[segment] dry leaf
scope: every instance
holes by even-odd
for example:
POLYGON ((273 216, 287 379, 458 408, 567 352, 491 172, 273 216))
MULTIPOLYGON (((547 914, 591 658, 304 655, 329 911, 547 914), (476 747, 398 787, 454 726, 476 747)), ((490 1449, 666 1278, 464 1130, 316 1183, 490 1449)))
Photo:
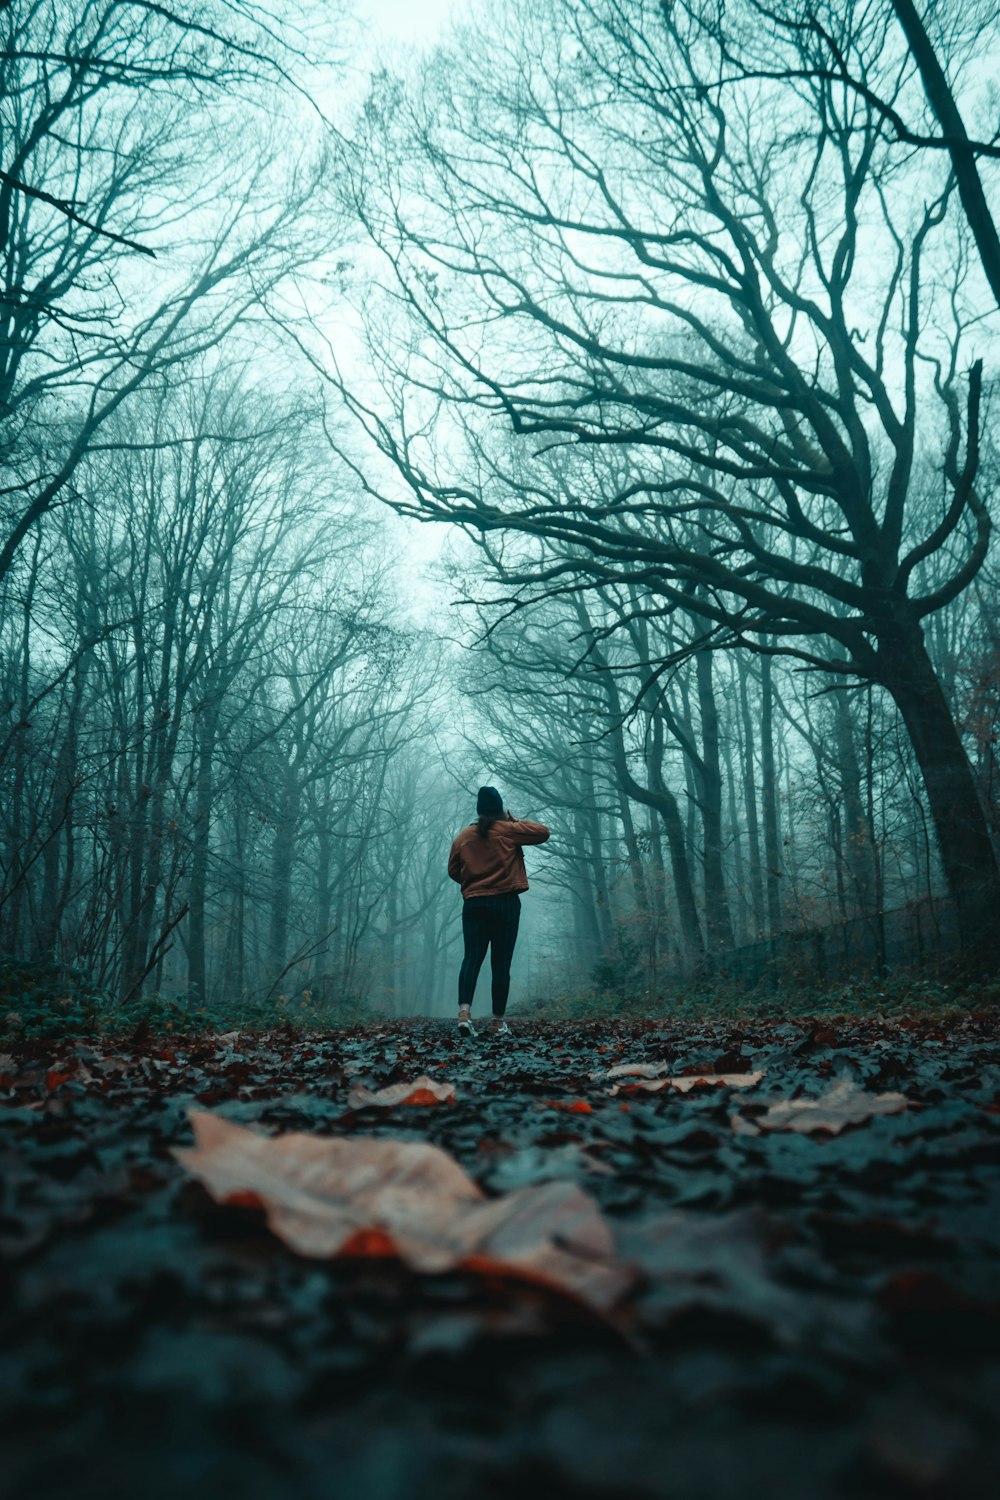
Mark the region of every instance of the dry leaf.
POLYGON ((634 1280, 635 1272, 618 1261, 611 1229, 593 1200, 571 1182, 559 1181, 531 1186, 490 1201, 447 1152, 420 1142, 365 1138, 327 1138, 295 1133, 268 1138, 207 1112, 191 1111, 195 1149, 174 1149, 175 1156, 218 1202, 264 1208, 269 1227, 298 1254, 319 1258, 347 1255, 395 1255, 415 1271, 433 1273, 459 1268, 510 1275, 552 1287, 602 1311, 611 1307, 634 1280))
POLYGON ((633 1076, 649 1078, 661 1077, 665 1073, 669 1072, 670 1064, 666 1062, 655 1064, 633 1063, 623 1063, 617 1064, 606 1070, 599 1070, 589 1074, 590 1080, 604 1080, 624 1076, 633 1076))
POLYGON ((852 1079, 837 1080, 823 1095, 814 1098, 806 1097, 775 1102, 764 1114, 755 1117, 752 1130, 745 1121, 737 1128, 734 1116, 731 1122, 738 1133, 753 1134, 763 1130, 788 1130, 804 1133, 820 1131, 836 1134, 849 1125, 861 1123, 874 1116, 895 1114, 905 1110, 910 1102, 899 1092, 871 1094, 859 1087, 852 1079))
POLYGON ((755 1086, 764 1075, 761 1071, 739 1074, 707 1074, 681 1075, 658 1079, 638 1079, 634 1081, 612 1086, 608 1092, 613 1095, 623 1092, 645 1091, 652 1092, 672 1088, 680 1092, 689 1092, 696 1084, 702 1084, 739 1088, 749 1088, 755 1086))
POLYGON ((348 1102, 350 1108, 355 1109, 372 1106, 388 1108, 401 1104, 414 1105, 431 1105, 454 1102, 456 1090, 452 1084, 433 1080, 425 1074, 412 1081, 391 1085, 374 1092, 360 1085, 356 1085, 350 1090, 348 1102))

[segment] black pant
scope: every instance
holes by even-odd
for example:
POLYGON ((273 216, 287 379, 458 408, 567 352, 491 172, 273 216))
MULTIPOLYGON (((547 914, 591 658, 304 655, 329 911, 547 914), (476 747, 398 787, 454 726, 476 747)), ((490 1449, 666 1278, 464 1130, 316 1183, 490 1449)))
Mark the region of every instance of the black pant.
POLYGON ((505 1012, 510 983, 510 966, 517 936, 520 913, 520 899, 517 891, 498 895, 471 897, 464 901, 462 918, 465 953, 459 976, 459 1005, 471 1005, 479 973, 489 946, 491 951, 492 989, 492 1008, 494 1016, 502 1017, 505 1012))

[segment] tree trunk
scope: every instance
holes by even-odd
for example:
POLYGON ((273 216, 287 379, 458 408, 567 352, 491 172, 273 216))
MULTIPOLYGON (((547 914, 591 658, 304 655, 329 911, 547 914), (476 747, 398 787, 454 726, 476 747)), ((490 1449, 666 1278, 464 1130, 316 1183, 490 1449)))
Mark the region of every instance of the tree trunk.
POLYGON ((287 957, 288 929, 297 822, 295 814, 296 789, 293 770, 289 767, 285 771, 278 804, 278 815, 271 848, 270 891, 270 905, 267 954, 268 976, 271 986, 276 985, 284 970, 287 957))
MULTIPOLYGON (((870 833, 862 797, 862 768, 857 754, 852 720, 844 691, 833 694, 834 733, 843 807, 844 860, 850 874, 856 911, 862 916, 868 916, 872 905, 873 878, 870 833)), ((867 769, 870 784, 871 765, 867 769)))
POLYGON ((213 767, 217 734, 218 705, 214 695, 204 706, 199 738, 193 822, 188 927, 188 991, 189 1005, 195 1008, 205 1005, 207 998, 206 929, 206 910, 212 805, 214 792, 213 767))
POLYGON ((754 753, 754 737, 746 684, 747 674, 743 656, 737 653, 737 661, 744 740, 744 800, 746 813, 749 871, 755 937, 763 936, 765 923, 763 877, 761 861, 754 753))
POLYGON ((932 44, 914 0, 890 0, 920 73, 927 99, 942 128, 948 147, 962 205, 979 253, 982 266, 996 300, 1000 305, 1000 239, 979 174, 975 147, 969 139, 961 114, 943 67, 932 44))
MULTIPOLYGON (((662 739, 656 734, 646 760, 653 788, 645 796, 659 812, 667 839, 681 931, 688 965, 696 969, 705 958, 705 946, 698 915, 688 856, 688 848, 684 826, 677 800, 667 787, 662 776, 662 739)), ((636 793, 629 787, 631 796, 636 793)))
POLYGON ((736 780, 732 754, 726 757, 726 780, 727 812, 731 838, 735 889, 737 893, 735 908, 734 941, 738 947, 748 941, 746 914, 746 878, 736 793, 736 780))
POLYGON ((619 786, 619 818, 621 823, 642 939, 646 972, 651 983, 655 982, 656 966, 656 935, 653 921, 649 887, 643 863, 629 800, 623 789, 619 786))
POLYGON ((716 953, 733 947, 733 931, 726 893, 723 859, 722 810, 722 780, 720 764, 718 716, 714 688, 712 654, 703 650, 696 658, 697 683, 702 745, 700 772, 700 800, 702 816, 706 939, 709 952, 716 953))
POLYGON ((929 657, 918 622, 880 635, 878 656, 882 683, 894 700, 906 725, 924 781, 944 871, 957 912, 960 941, 964 957, 976 970, 995 971, 1000 954, 1000 867, 972 769, 944 694, 929 657))
MULTIPOLYGON (((655 713, 650 713, 651 738, 647 740, 645 756, 649 786, 638 784, 629 767, 622 728, 624 718, 617 686, 600 650, 594 646, 591 654, 596 666, 601 669, 601 685, 607 702, 613 763, 620 788, 633 800, 655 809, 661 818, 668 842, 680 925, 688 966, 697 967, 704 959, 705 947, 698 916, 684 827, 677 800, 665 784, 662 772, 663 722, 655 713)), ((590 621, 581 607, 577 610, 583 627, 590 630, 590 621)))
POLYGON ((612 914, 603 849, 600 814, 597 802, 597 793, 593 771, 593 758, 589 754, 585 757, 584 778, 584 793, 581 811, 585 832, 583 848, 590 867, 596 920, 598 925, 599 951, 604 952, 610 948, 612 937, 612 914))
POLYGON ((774 753, 773 720, 772 658, 766 654, 761 658, 761 763, 767 906, 769 931, 771 938, 778 936, 783 926, 780 882, 783 875, 780 859, 780 837, 778 803, 778 788, 774 753))

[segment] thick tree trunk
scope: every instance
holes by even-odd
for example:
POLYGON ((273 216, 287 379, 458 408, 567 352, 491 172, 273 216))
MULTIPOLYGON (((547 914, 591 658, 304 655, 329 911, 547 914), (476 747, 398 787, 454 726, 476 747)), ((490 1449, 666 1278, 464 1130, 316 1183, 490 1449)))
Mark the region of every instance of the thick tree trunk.
POLYGON ((930 660, 919 623, 881 634, 878 656, 883 684, 894 700, 906 725, 923 778, 936 833, 943 868, 956 908, 963 955, 976 970, 995 971, 1000 957, 1000 866, 971 766, 943 691, 930 660))
POLYGON ((928 101, 941 126, 948 148, 963 208, 978 250, 983 268, 994 296, 1000 305, 1000 239, 979 174, 975 147, 970 140, 948 79, 913 0, 890 0, 918 68, 928 101))
POLYGON ((588 829, 587 820, 582 810, 577 808, 574 815, 574 849, 579 851, 576 866, 578 874, 575 884, 575 923, 578 950, 588 969, 596 962, 604 943, 598 907, 599 899, 594 879, 594 868, 588 852, 588 829))
POLYGON ((610 895, 604 857, 600 814, 597 804, 597 793, 593 769, 593 758, 588 755, 585 761, 585 778, 584 793, 581 815, 585 832, 583 847, 587 861, 590 867, 596 919, 598 926, 600 952, 608 951, 612 940, 612 919, 610 895))

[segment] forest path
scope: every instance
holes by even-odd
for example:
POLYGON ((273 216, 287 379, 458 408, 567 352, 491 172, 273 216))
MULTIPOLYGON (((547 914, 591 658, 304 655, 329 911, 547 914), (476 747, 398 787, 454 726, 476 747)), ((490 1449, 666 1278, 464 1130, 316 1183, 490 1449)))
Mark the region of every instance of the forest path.
MULTIPOLYGON (((92 1496, 342 1496, 422 1500, 505 1495, 530 1482, 551 1497, 944 1495, 1000 1492, 1000 1049, 995 1015, 939 1021, 868 1018, 783 1022, 517 1023, 514 1038, 459 1042, 452 1022, 413 1020, 324 1032, 23 1043, 0 1060, 0 1139, 4 1184, 0 1252, 10 1271, 0 1305, 4 1470, 9 1494, 92 1496), (173 1153, 192 1144, 192 1110, 268 1135, 296 1131, 318 1141, 431 1143, 450 1155, 496 1206, 532 1204, 534 1229, 515 1216, 484 1260, 426 1274, 374 1253, 326 1261, 294 1254, 256 1209, 217 1204, 173 1153), (531 1268, 540 1214, 553 1210, 547 1265, 581 1264, 556 1183, 576 1183, 614 1247, 593 1253, 618 1290, 591 1295, 531 1268), (422 1077, 455 1087, 453 1102, 381 1106, 361 1095, 422 1077)), ((419 1202, 430 1235, 451 1212, 429 1185, 419 1202)), ((315 1185, 297 1222, 326 1212, 315 1185)), ((275 1178, 245 1187, 267 1205, 275 1178)), ((253 1140, 230 1131, 227 1150, 253 1140)))

